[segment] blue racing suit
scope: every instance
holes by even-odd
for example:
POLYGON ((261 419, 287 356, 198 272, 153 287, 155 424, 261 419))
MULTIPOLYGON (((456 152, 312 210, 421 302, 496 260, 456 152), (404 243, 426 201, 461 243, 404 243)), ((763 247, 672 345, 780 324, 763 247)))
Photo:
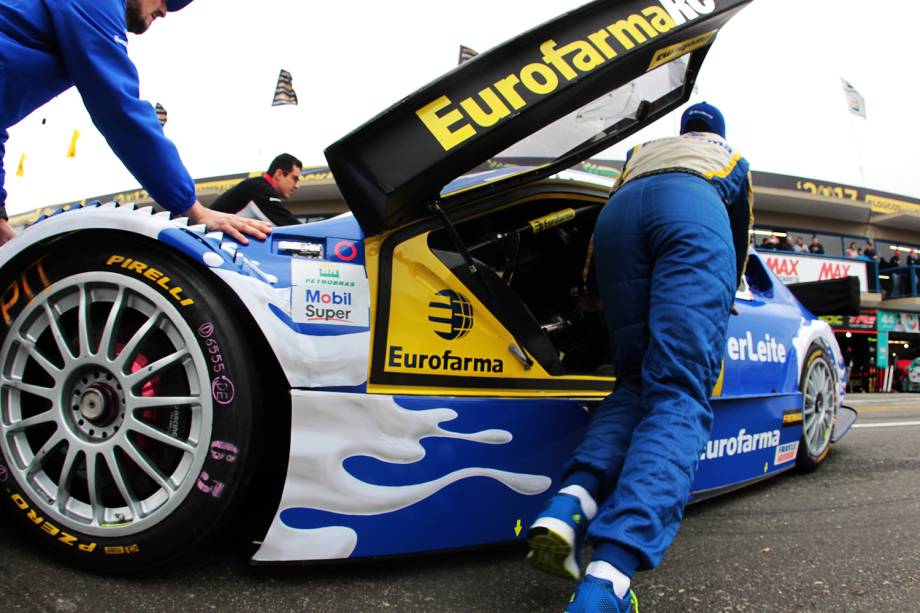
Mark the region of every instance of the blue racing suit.
MULTIPOLYGON (((195 202, 194 182, 182 163, 175 147, 165 136, 152 106, 139 98, 138 73, 127 52, 126 0, 0 0, 0 159, 4 154, 8 128, 42 105, 72 86, 76 86, 93 121, 119 158, 156 201, 173 212, 183 212, 195 202)), ((3 188, 4 172, 0 165, 0 206, 5 204, 6 192, 3 188)))
POLYGON ((733 152, 721 137, 708 133, 688 133, 679 137, 652 141, 631 150, 618 187, 600 214, 594 235, 594 267, 610 334, 617 380, 615 391, 601 402, 592 419, 584 440, 573 455, 565 474, 586 470, 598 478, 600 508, 588 531, 588 539, 595 545, 594 559, 607 561, 625 573, 657 567, 679 528, 701 451, 709 438, 712 420, 710 397, 720 372, 734 294, 746 260, 751 213, 749 166, 746 160, 733 152))

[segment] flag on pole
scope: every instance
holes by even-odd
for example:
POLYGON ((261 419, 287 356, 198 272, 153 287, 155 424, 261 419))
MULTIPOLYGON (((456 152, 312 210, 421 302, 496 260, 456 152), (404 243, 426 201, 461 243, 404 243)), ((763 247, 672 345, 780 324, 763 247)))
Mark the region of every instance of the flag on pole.
POLYGON ((26 155, 23 153, 20 158, 16 174, 16 176, 20 177, 24 176, 24 166, 26 159, 26 155))
POLYGON ((841 80, 845 96, 849 111, 853 114, 867 119, 865 99, 849 82, 842 78, 841 80))
POLYGON ((458 65, 463 63, 469 60, 478 55, 478 52, 469 47, 463 46, 465 45, 460 45, 458 65))
POLYGON ((161 125, 165 127, 168 118, 166 110, 164 106, 157 101, 155 108, 157 118, 161 125))
POLYGON ((282 69, 280 72, 273 99, 272 106, 293 105, 298 105, 298 100, 297 95, 292 84, 292 76, 290 72, 282 69))
POLYGON ((67 153, 67 157, 72 158, 76 157, 76 147, 77 141, 80 135, 79 131, 75 129, 73 133, 69 148, 67 153))

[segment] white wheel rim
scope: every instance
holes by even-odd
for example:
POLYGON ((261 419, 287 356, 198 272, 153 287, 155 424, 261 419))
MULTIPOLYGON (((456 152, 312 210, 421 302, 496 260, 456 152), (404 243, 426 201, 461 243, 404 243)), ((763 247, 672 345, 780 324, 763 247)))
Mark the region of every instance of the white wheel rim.
POLYGON ((804 402, 803 413, 803 438, 808 451, 811 456, 816 457, 823 453, 829 444, 833 428, 837 402, 837 395, 834 377, 829 365, 825 360, 815 359, 806 372, 803 389, 804 402))
POLYGON ((34 505, 39 507, 51 522, 93 536, 116 537, 138 533, 160 523, 183 502, 193 487, 205 461, 211 436, 213 409, 207 365, 192 330, 169 300, 139 280, 101 271, 74 275, 51 285, 37 296, 12 323, 0 352, 0 443, 11 473, 34 505), (163 422, 168 412, 169 425, 165 430, 152 422, 163 422), (145 350, 152 352, 146 364, 142 362, 145 350))

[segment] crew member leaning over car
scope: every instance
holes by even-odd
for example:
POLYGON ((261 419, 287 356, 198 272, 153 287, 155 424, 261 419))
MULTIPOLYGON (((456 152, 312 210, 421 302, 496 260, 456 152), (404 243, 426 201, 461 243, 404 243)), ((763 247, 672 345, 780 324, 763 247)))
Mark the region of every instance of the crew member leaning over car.
POLYGON ((593 557, 568 607, 567 612, 626 611, 638 606, 630 585, 635 571, 656 568, 677 533, 700 455, 710 435, 712 416, 710 397, 720 373, 733 298, 746 262, 752 200, 748 162, 726 144, 724 118, 714 106, 702 102, 689 107, 682 116, 680 136, 648 142, 631 150, 618 185, 598 218, 593 245, 596 277, 614 350, 615 392, 605 398, 595 412, 584 439, 565 468, 561 488, 528 531, 529 561, 533 567, 578 580, 581 576, 577 554, 584 537, 594 545, 593 557))
MULTIPOLYGON (((138 73, 127 52, 127 31, 142 35, 156 19, 185 7, 192 0, 0 0, 0 157, 4 155, 9 128, 33 111, 72 86, 76 86, 94 123, 123 163, 158 203, 172 212, 188 216, 192 221, 223 232, 245 244, 244 233, 263 240, 271 228, 263 222, 208 210, 197 201, 193 181, 180 159, 174 144, 166 138, 152 106, 139 98, 138 73)), ((0 166, 0 245, 14 237, 5 209, 7 192, 3 189, 4 172, 0 166)))
POLYGON ((266 173, 244 180, 219 196, 211 205, 211 209, 228 213, 240 213, 252 202, 259 210, 250 212, 253 215, 260 215, 276 226, 292 225, 301 223, 283 204, 283 200, 290 198, 297 189, 303 166, 300 160, 289 154, 284 153, 277 156, 271 163, 266 173))

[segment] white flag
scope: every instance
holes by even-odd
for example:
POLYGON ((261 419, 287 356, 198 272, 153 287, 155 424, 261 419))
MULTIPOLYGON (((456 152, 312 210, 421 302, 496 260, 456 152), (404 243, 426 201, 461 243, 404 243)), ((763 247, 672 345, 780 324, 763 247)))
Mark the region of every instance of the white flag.
POLYGON ((854 114, 867 119, 865 99, 849 82, 842 78, 841 78, 844 93, 849 111, 854 114))

